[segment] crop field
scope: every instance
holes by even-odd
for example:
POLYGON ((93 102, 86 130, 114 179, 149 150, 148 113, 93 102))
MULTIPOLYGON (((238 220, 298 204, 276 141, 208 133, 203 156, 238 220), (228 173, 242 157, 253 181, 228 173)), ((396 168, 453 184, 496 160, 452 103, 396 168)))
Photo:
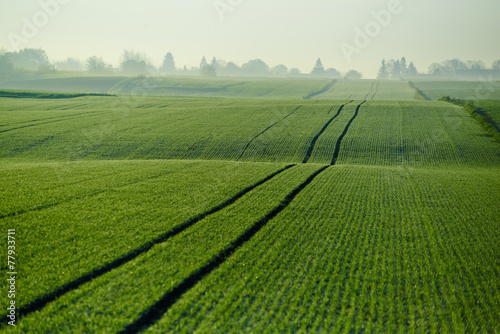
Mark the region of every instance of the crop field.
POLYGON ((500 126, 500 100, 476 100, 478 101, 474 101, 474 104, 486 113, 499 128, 500 126))
MULTIPOLYGON (((115 85, 114 96, 50 95, 14 92, 0 99, 0 219, 3 228, 2 249, 7 249, 6 229, 16 229, 16 331, 22 333, 140 333, 261 333, 443 332, 500 332, 500 144, 462 107, 442 101, 427 101, 406 82, 350 81, 303 83, 291 80, 282 91, 297 89, 288 99, 273 87, 274 99, 182 96, 121 95, 138 84, 132 80, 115 85)), ((480 106, 495 116, 496 101, 484 101, 480 106)), ((270 87, 253 80, 255 91, 267 91, 270 87)), ((0 290, 8 291, 8 281, 1 279, 0 290)), ((9 312, 3 307, 0 315, 4 320, 9 312)), ((7 294, 1 294, 0 301, 5 306, 7 294)), ((2 273, 8 272, 7 264, 1 263, 2 273)), ((0 331, 8 330, 3 320, 0 331)))
POLYGON ((341 80, 327 91, 313 98, 326 99, 350 99, 373 100, 421 100, 425 99, 417 93, 407 82, 399 81, 358 80, 350 81, 341 80))
POLYGON ((276 99, 301 99, 306 96, 321 89, 329 84, 331 80, 325 79, 296 80, 290 79, 278 79, 226 78, 209 79, 193 77, 171 77, 167 78, 161 77, 134 78, 126 77, 82 77, 78 78, 51 78, 8 82, 0 85, 0 89, 8 89, 42 91, 62 92, 71 93, 77 92, 142 95, 155 96, 180 96, 217 97, 276 99))
POLYGON ((412 82, 416 88, 423 92, 425 96, 432 100, 437 100, 445 96, 449 96, 452 98, 472 100, 493 99, 500 99, 500 81, 493 81, 486 78, 482 81, 416 81, 412 82))

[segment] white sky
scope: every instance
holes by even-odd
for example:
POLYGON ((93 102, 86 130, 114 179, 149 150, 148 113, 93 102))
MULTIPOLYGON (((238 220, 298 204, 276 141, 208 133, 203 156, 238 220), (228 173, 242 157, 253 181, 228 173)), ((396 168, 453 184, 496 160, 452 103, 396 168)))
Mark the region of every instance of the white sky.
POLYGON ((321 58, 325 67, 334 67, 343 72, 353 68, 362 72, 366 78, 375 76, 382 58, 399 58, 403 56, 415 63, 419 71, 426 71, 431 63, 457 57, 463 60, 484 60, 489 67, 494 60, 500 59, 500 1, 495 0, 295 0, 65 0, 0 0, 0 47, 12 51, 17 47, 10 40, 14 34, 23 38, 24 21, 34 22, 34 17, 38 19, 39 30, 17 46, 41 48, 46 50, 51 60, 62 60, 71 56, 83 60, 92 55, 102 56, 104 60, 118 66, 121 54, 126 49, 144 52, 155 65, 160 65, 165 53, 171 50, 178 66, 198 66, 202 56, 219 58, 241 64, 251 59, 260 58, 271 66, 282 63, 290 68, 296 67, 305 72, 310 72, 317 58, 321 58), (352 61, 348 62, 340 47, 343 42, 354 45, 355 27, 364 30, 374 19, 370 12, 387 9, 390 2, 400 3, 403 12, 392 16, 390 24, 374 32, 370 45, 359 48, 359 53, 352 56, 352 61), (52 17, 43 14, 42 4, 57 2, 64 2, 52 17), (231 4, 232 10, 225 12, 221 21, 213 3, 231 4))

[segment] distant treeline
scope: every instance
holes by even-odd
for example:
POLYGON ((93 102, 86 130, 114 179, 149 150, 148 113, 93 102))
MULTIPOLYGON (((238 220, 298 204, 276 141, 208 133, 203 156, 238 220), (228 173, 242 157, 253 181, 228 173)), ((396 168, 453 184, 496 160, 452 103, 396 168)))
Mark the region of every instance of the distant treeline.
POLYGON ((409 79, 419 77, 429 77, 455 79, 491 79, 495 80, 500 79, 500 60, 494 61, 489 69, 486 65, 483 61, 472 60, 465 62, 457 58, 453 59, 445 60, 439 63, 434 63, 430 65, 428 73, 418 73, 413 61, 408 64, 405 57, 399 59, 391 59, 387 61, 383 58, 377 77, 379 79, 409 79))
POLYGON ((99 75, 113 74, 138 76, 143 75, 172 75, 203 76, 208 77, 223 76, 227 77, 232 76, 239 77, 244 76, 285 78, 290 77, 321 77, 333 79, 345 77, 354 79, 363 76, 357 71, 351 70, 344 74, 333 68, 324 68, 321 59, 317 60, 310 73, 303 73, 297 68, 289 68, 282 64, 272 67, 268 66, 262 59, 253 59, 239 66, 233 62, 229 62, 213 57, 209 62, 205 56, 200 60, 200 65, 196 67, 178 67, 171 52, 165 54, 162 64, 158 67, 152 64, 144 53, 125 50, 122 55, 119 67, 115 68, 98 56, 91 56, 83 62, 75 58, 68 58, 63 61, 51 62, 44 50, 27 48, 16 52, 0 51, 0 77, 9 77, 21 72, 42 73, 49 73, 59 71, 82 72, 99 75))
MULTIPOLYGON (((362 79, 362 74, 354 69, 342 74, 335 68, 324 68, 321 59, 317 59, 310 73, 303 73, 297 68, 289 68, 282 64, 271 67, 260 59, 253 59, 239 66, 233 62, 229 62, 213 57, 209 62, 205 56, 201 60, 199 66, 187 67, 188 66, 178 67, 171 52, 165 53, 161 66, 155 66, 144 53, 125 50, 122 55, 119 67, 115 68, 98 56, 92 56, 83 61, 70 57, 63 61, 51 62, 43 49, 26 48, 13 52, 8 52, 0 49, 0 79, 23 78, 27 73, 33 75, 59 72, 63 71, 72 72, 84 72, 97 75, 128 75, 132 76, 151 75, 174 75, 214 77, 218 76, 231 77, 275 77, 279 78, 294 77, 311 77, 335 79, 362 79)), ((486 77, 500 80, 500 60, 495 61, 490 68, 486 67, 485 63, 481 61, 463 61, 459 59, 446 60, 440 63, 435 63, 431 65, 427 74, 419 73, 413 62, 409 62, 404 58, 383 60, 378 73, 378 79, 401 79, 428 76, 442 78, 473 78, 486 77)))

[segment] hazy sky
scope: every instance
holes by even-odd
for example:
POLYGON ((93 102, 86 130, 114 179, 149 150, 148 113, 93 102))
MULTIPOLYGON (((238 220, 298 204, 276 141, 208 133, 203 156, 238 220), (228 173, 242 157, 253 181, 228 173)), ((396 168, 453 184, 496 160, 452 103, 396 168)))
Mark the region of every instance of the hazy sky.
POLYGON ((260 58, 271 66, 282 63, 291 68, 296 67, 305 72, 310 72, 317 58, 321 58, 325 67, 334 67, 343 72, 352 68, 360 70, 366 77, 374 77, 382 58, 398 58, 405 56, 408 61, 414 61, 419 71, 427 71, 430 63, 456 57, 466 60, 484 60, 488 66, 495 60, 500 58, 500 0, 299 0, 55 0, 0 0, 0 47, 11 51, 19 47, 40 47, 46 50, 51 60, 62 60, 70 56, 84 59, 92 55, 102 56, 104 60, 118 66, 123 49, 145 52, 155 65, 160 65, 164 54, 171 50, 178 66, 198 66, 203 55, 235 62, 239 65, 251 59, 260 58), (379 16, 379 24, 372 13, 389 13, 393 14, 379 16), (368 31, 369 42, 358 31, 368 31))

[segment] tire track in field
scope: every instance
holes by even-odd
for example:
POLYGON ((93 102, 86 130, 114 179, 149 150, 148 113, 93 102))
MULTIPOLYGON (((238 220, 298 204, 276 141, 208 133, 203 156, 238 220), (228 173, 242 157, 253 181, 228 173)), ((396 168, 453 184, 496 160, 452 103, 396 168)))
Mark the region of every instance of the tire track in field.
POLYGON ((320 174, 330 167, 328 165, 321 168, 312 174, 303 182, 289 193, 282 202, 249 228, 229 245, 212 258, 209 262, 185 279, 171 290, 165 294, 156 302, 146 310, 133 322, 125 327, 120 333, 128 334, 129 333, 138 333, 150 327, 155 323, 162 318, 162 317, 176 301, 205 277, 216 269, 256 234, 271 220, 288 207, 294 198, 320 174))
POLYGON ((273 127, 281 121, 284 120, 290 116, 296 111, 303 106, 301 105, 298 106, 298 107, 281 119, 282 120, 277 121, 259 133, 249 141, 238 158, 237 159, 239 161, 246 152, 250 145, 260 136, 267 131, 273 127))
POLYGON ((374 98, 378 92, 379 90, 379 83, 380 83, 378 80, 377 82, 374 94, 372 95, 371 100, 374 100, 374 98))
MULTIPOLYGON (((68 115, 62 115, 40 119, 36 119, 28 121, 15 122, 7 124, 4 124, 0 125, 1 127, 12 125, 16 125, 28 123, 52 120, 62 121, 63 119, 68 118, 76 117, 84 115, 91 115, 95 113, 89 112, 83 112, 85 113, 80 113, 68 115)), ((12 129, 7 129, 10 130, 12 129)))
POLYGON ((344 130, 337 140, 332 160, 330 165, 335 165, 337 161, 340 150, 340 147, 343 139, 347 133, 352 123, 357 116, 359 112, 360 107, 365 103, 368 102, 365 100, 356 107, 355 113, 351 119, 349 121, 344 129, 344 130))
POLYGON ((278 175, 296 165, 289 165, 267 176, 254 184, 247 187, 235 195, 224 202, 174 227, 165 233, 120 257, 111 262, 93 270, 74 280, 65 284, 57 289, 38 298, 26 305, 19 308, 18 313, 20 318, 42 309, 49 303, 57 299, 67 293, 78 288, 82 285, 111 271, 131 261, 140 255, 148 251, 156 245, 164 242, 187 229, 208 216, 218 212, 234 203, 249 192, 269 181, 278 175))
POLYGON ((20 129, 32 127, 41 125, 50 124, 67 120, 78 119, 80 115, 93 116, 97 116, 106 114, 109 112, 97 112, 93 113, 84 113, 80 114, 76 117, 72 117, 68 116, 69 117, 64 117, 64 119, 59 119, 52 121, 27 125, 18 127, 16 128, 12 128, 4 130, 0 130, 0 133, 3 133, 15 130, 20 130, 20 129))
MULTIPOLYGON (((303 163, 307 163, 309 160, 312 154, 317 141, 319 138, 333 121, 334 120, 339 116, 344 107, 348 104, 352 102, 352 99, 351 101, 340 106, 336 114, 329 120, 328 120, 322 128, 316 135, 311 142, 311 143, 302 162, 303 163)), ((332 106, 332 107, 328 113, 329 114, 333 108, 335 106, 332 106)))
POLYGON ((364 98, 362 99, 367 100, 370 94, 372 94, 374 89, 373 90, 375 83, 378 81, 376 80, 373 82, 372 83, 370 88, 370 92, 366 94, 364 98))

